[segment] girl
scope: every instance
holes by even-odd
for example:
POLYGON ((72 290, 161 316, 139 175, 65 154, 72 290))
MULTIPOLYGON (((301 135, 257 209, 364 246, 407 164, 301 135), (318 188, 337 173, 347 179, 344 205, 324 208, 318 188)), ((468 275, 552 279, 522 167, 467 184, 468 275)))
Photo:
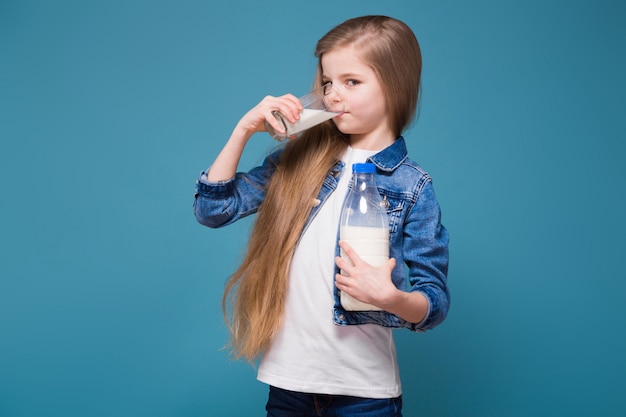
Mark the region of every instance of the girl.
POLYGON ((265 98, 241 118, 211 168, 198 179, 194 210, 198 222, 210 227, 222 227, 250 214, 257 213, 244 260, 226 284, 223 306, 231 332, 233 356, 253 361, 261 356, 257 379, 270 385, 267 416, 401 416, 401 384, 391 329, 405 327, 418 332, 433 328, 445 319, 450 301, 446 279, 448 263, 448 233, 440 222, 440 211, 429 175, 409 158, 402 133, 415 116, 420 91, 421 57, 419 45, 411 29, 400 21, 384 16, 364 16, 341 23, 318 41, 315 54, 319 61, 314 86, 332 85, 331 100, 344 113, 289 140, 259 166, 244 174, 236 171, 244 147, 254 133, 266 131, 265 122, 282 133, 283 129, 271 112, 279 111, 293 124, 299 117, 302 105, 293 94, 265 98), (381 267, 368 266, 346 243, 337 240, 340 211, 350 182, 351 164, 368 161, 376 165, 376 183, 388 207, 391 259, 381 267), (379 307, 381 311, 344 311, 338 298, 342 291, 361 301, 379 307), (341 246, 351 263, 337 257, 341 246))

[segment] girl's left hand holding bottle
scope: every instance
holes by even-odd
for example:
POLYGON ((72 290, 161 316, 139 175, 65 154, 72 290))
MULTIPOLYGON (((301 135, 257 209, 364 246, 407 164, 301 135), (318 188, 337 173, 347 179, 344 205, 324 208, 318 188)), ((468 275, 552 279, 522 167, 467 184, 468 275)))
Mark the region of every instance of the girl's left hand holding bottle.
POLYGON ((345 292, 359 301, 379 307, 383 310, 396 315, 411 323, 420 323, 425 317, 429 308, 429 300, 420 292, 410 292, 402 291, 395 287, 391 279, 391 274, 396 265, 396 260, 391 258, 381 266, 375 267, 364 261, 349 244, 340 240, 339 245, 350 260, 350 262, 340 257, 335 258, 336 264, 342 272, 335 275, 335 285, 340 291, 345 292))
POLYGON ((364 303, 370 304, 385 310, 384 305, 388 304, 397 290, 391 279, 391 273, 396 264, 395 258, 391 258, 382 265, 377 267, 371 265, 364 261, 348 243, 340 240, 339 244, 341 248, 350 261, 345 260, 341 257, 336 257, 335 261, 340 271, 336 276, 335 284, 339 290, 364 303))
POLYGON ((267 131, 265 126, 266 122, 279 132, 285 132, 282 126, 271 112, 278 111, 282 113, 291 124, 297 121, 303 108, 299 99, 290 93, 279 97, 267 96, 251 109, 239 120, 227 142, 209 169, 207 175, 207 180, 211 182, 225 181, 234 177, 236 173, 238 164, 247 142, 254 133, 267 131))

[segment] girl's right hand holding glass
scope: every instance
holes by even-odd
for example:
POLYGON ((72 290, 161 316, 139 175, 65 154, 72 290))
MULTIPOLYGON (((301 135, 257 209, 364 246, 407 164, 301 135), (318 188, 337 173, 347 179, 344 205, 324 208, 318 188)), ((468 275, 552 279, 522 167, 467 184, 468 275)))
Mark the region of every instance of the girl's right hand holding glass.
POLYGON ((267 96, 240 119, 228 140, 212 164, 207 173, 206 181, 213 182, 224 181, 232 178, 235 176, 239 161, 248 140, 254 133, 267 131, 266 122, 275 129, 284 131, 283 127, 273 114, 273 111, 280 111, 290 120, 294 122, 299 119, 299 115, 302 108, 301 100, 290 94, 279 97, 267 96))
POLYGON ((267 132, 266 122, 275 130, 284 133, 284 125, 277 120, 273 113, 277 111, 284 115, 290 123, 295 123, 300 117, 300 112, 304 109, 299 99, 290 93, 279 97, 267 96, 253 108, 246 113, 238 123, 238 128, 242 129, 246 134, 251 135, 257 132, 267 132))

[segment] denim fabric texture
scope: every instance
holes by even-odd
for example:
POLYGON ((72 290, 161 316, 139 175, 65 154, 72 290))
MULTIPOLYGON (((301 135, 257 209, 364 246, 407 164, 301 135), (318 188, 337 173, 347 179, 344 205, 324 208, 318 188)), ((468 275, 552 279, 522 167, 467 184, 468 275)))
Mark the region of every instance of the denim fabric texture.
MULTIPOLYGON (((392 280, 397 288, 407 291, 418 291, 424 294, 429 302, 429 311, 421 323, 410 323, 386 311, 345 311, 341 306, 337 288, 334 295, 333 322, 338 325, 355 325, 369 323, 395 328, 405 327, 415 331, 424 331, 433 328, 445 319, 449 309, 450 297, 447 280, 449 254, 448 247, 449 238, 447 230, 441 223, 441 214, 430 176, 408 157, 406 145, 403 137, 399 137, 393 144, 367 160, 376 165, 375 178, 379 192, 386 203, 389 220, 390 242, 390 256, 397 260, 396 266, 392 273, 392 280)), ((281 151, 279 150, 266 158, 261 165, 245 173, 238 173, 230 180, 212 183, 207 182, 206 173, 202 172, 196 183, 196 190, 193 208, 197 220, 202 224, 213 228, 225 226, 256 212, 265 195, 265 186, 279 161, 281 151)), ((351 170, 345 169, 341 161, 327 174, 304 230, 336 187, 341 175, 350 174, 351 170)), ((337 257, 341 252, 337 243, 336 250, 337 257)))
POLYGON ((268 417, 387 417, 402 417, 402 397, 386 399, 374 399, 346 396, 322 394, 314 394, 294 392, 270 386, 269 396, 266 408, 268 417))

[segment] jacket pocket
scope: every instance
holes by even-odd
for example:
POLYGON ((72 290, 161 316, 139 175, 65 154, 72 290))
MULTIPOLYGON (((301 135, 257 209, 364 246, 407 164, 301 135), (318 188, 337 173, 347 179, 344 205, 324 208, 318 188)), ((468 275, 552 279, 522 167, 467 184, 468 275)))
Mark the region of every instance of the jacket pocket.
POLYGON ((379 190, 380 195, 383 200, 381 204, 386 211, 389 221, 389 230, 390 234, 396 233, 400 225, 401 219, 401 215, 405 204, 405 200, 401 198, 395 197, 384 190, 379 190))

